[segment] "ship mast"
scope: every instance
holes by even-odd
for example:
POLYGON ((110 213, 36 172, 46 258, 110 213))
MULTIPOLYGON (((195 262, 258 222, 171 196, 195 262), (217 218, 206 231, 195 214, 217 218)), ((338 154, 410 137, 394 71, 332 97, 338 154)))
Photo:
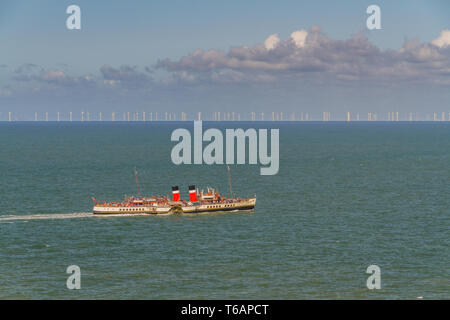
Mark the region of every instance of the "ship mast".
POLYGON ((229 182, 229 186, 230 190, 231 198, 233 198, 232 187, 231 180, 230 169, 228 165, 227 164, 228 178, 229 182))
POLYGON ((137 191, 138 197, 141 197, 140 193, 140 189, 138 179, 138 173, 136 167, 134 168, 135 174, 136 183, 137 187, 137 191))

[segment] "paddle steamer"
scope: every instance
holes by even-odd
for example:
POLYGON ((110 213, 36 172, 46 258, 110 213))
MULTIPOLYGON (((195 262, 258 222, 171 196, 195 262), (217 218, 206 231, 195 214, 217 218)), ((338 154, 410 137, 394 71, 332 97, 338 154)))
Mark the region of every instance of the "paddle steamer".
POLYGON ((118 215, 161 214, 184 213, 203 213, 225 211, 234 211, 253 210, 256 203, 256 195, 252 198, 233 198, 231 184, 231 180, 229 175, 230 195, 229 199, 214 189, 209 187, 204 191, 199 192, 194 185, 189 186, 189 202, 180 198, 179 186, 172 187, 172 199, 164 196, 140 197, 139 186, 136 170, 135 172, 138 196, 126 197, 124 201, 120 202, 101 202, 92 197, 94 202, 93 213, 99 215, 118 215))

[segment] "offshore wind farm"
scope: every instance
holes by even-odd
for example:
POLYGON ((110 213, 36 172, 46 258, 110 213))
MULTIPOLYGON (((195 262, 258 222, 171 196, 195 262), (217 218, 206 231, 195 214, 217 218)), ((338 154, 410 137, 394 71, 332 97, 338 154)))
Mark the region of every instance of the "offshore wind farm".
POLYGON ((323 122, 336 121, 388 121, 392 122, 407 121, 411 122, 420 121, 435 122, 450 121, 450 112, 406 112, 390 111, 386 113, 368 112, 366 115, 358 112, 335 113, 327 112, 318 112, 314 113, 304 112, 276 112, 266 113, 266 117, 264 117, 265 112, 252 112, 248 113, 234 112, 150 112, 143 111, 131 112, 109 112, 111 113, 99 112, 95 113, 81 111, 78 115, 71 111, 66 113, 58 112, 52 114, 48 112, 41 113, 35 112, 33 118, 22 114, 16 116, 11 110, 3 120, 0 112, 0 121, 6 121, 10 122, 15 121, 70 121, 94 121, 98 122, 107 121, 145 122, 162 121, 190 121, 199 120, 220 122, 221 121, 301 121, 319 121, 323 122))

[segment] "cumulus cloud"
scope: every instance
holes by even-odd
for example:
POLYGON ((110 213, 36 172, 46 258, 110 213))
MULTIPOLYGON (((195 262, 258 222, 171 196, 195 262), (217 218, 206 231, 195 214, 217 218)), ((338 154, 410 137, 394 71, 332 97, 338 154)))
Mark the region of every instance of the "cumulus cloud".
POLYGON ((432 44, 438 47, 442 48, 448 46, 450 46, 450 30, 446 29, 447 30, 442 30, 440 36, 432 41, 432 44))
MULTIPOLYGON (((100 93, 111 88, 120 89, 117 92, 125 93, 131 90, 146 90, 152 82, 152 78, 148 74, 152 71, 149 67, 146 71, 140 72, 137 67, 124 65, 116 68, 108 65, 101 66, 97 75, 92 75, 88 74, 82 75, 74 75, 66 69, 50 68, 46 68, 30 63, 21 65, 12 71, 11 78, 16 81, 16 88, 13 92, 20 93, 24 93, 31 92, 35 93, 42 92, 51 92, 60 95, 70 92, 74 94, 81 92, 86 93, 100 93)), ((11 95, 11 90, 2 90, 1 95, 4 96, 11 95)))
POLYGON ((278 36, 278 34, 272 34, 264 41, 264 45, 267 50, 271 50, 275 48, 280 42, 280 40, 278 36))
POLYGON ((290 36, 292 40, 298 48, 304 47, 306 39, 306 38, 308 34, 306 30, 297 30, 299 31, 294 31, 290 36))
POLYGON ((328 37, 320 28, 315 26, 308 31, 304 30, 294 31, 288 39, 280 40, 277 34, 272 34, 261 44, 250 46, 232 47, 228 52, 217 50, 198 50, 176 61, 166 59, 158 61, 156 68, 164 69, 179 80, 189 79, 190 84, 194 81, 213 82, 233 82, 237 83, 286 80, 290 81, 301 80, 309 81, 314 80, 326 81, 330 80, 349 81, 359 81, 364 80, 385 82, 412 81, 428 81, 449 84, 450 54, 447 43, 449 33, 445 29, 433 43, 421 43, 417 40, 408 41, 398 50, 382 50, 369 42, 364 32, 359 33, 346 40, 335 40, 328 37))
POLYGON ((12 77, 14 80, 23 81, 31 81, 38 67, 37 65, 29 63, 26 63, 16 68, 13 73, 12 77))
MULTIPOLYGON (((232 47, 228 50, 197 50, 177 60, 165 59, 158 61, 155 66, 142 68, 128 65, 116 66, 104 65, 100 67, 95 75, 74 75, 64 67, 56 68, 46 68, 30 63, 24 64, 13 70, 11 76, 16 82, 17 88, 39 90, 47 88, 51 90, 64 87, 69 91, 74 88, 84 91, 88 87, 93 90, 115 88, 119 92, 145 91, 157 89, 159 85, 183 85, 187 87, 196 85, 233 84, 241 85, 276 84, 282 87, 287 83, 293 87, 306 83, 310 84, 335 82, 340 84, 357 83, 362 81, 392 85, 411 82, 450 85, 450 30, 443 30, 437 38, 429 43, 423 43, 416 39, 408 40, 397 50, 383 50, 369 42, 365 32, 361 32, 345 40, 336 40, 329 37, 319 27, 315 26, 307 30, 293 31, 287 39, 280 39, 277 34, 272 34, 261 43, 250 46, 242 46, 232 47), (153 80, 153 76, 160 78, 159 83, 153 80)), ((11 89, 2 89, 1 96, 11 95, 11 89)))
MULTIPOLYGON (((111 66, 107 65, 103 65, 100 69, 100 71, 104 80, 104 83, 112 86, 119 85, 130 87, 143 87, 151 81, 151 78, 146 74, 142 72, 138 71, 137 67, 125 65, 120 66, 119 68, 115 68, 111 66)), ((145 70, 149 73, 149 67, 145 70)))
POLYGON ((57 69, 46 69, 38 66, 34 64, 24 64, 15 69, 13 73, 12 78, 17 81, 29 82, 33 81, 43 83, 64 86, 69 86, 84 85, 89 84, 94 82, 93 77, 88 75, 84 76, 74 76, 68 75, 65 71, 57 69))

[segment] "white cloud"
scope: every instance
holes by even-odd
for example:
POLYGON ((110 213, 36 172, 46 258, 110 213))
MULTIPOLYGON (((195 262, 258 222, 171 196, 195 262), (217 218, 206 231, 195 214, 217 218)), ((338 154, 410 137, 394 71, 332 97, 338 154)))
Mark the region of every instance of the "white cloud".
POLYGON ((278 36, 278 34, 272 34, 264 41, 264 45, 267 50, 271 50, 275 48, 279 44, 280 40, 278 36))
POLYGON ((306 39, 306 38, 308 34, 306 30, 297 30, 299 31, 294 31, 290 36, 292 40, 298 48, 304 47, 306 39))
POLYGON ((119 68, 115 68, 108 65, 103 65, 100 69, 105 84, 112 86, 119 84, 126 87, 132 87, 136 88, 141 87, 145 87, 151 83, 151 77, 144 73, 139 71, 137 67, 125 65, 120 66, 119 68))
MULTIPOLYGON (((422 43, 418 40, 408 41, 398 50, 389 49, 383 50, 370 43, 365 33, 359 33, 346 40, 335 40, 330 38, 318 27, 311 27, 308 31, 302 30, 294 31, 288 39, 280 40, 277 34, 273 34, 267 38, 263 45, 232 47, 228 52, 219 50, 197 50, 175 62, 169 59, 161 60, 157 63, 156 68, 162 68, 173 74, 187 73, 184 77, 178 77, 178 80, 188 79, 187 75, 195 76, 197 82, 207 83, 220 81, 240 83, 249 82, 276 82, 284 79, 288 81, 311 79, 350 81, 363 80, 384 82, 413 81, 428 82, 450 84, 450 79, 446 70, 450 70, 450 51, 430 43, 422 43)), ((447 32, 441 34, 439 45, 445 45, 447 32)))
POLYGON ((25 64, 18 67, 14 72, 12 78, 17 81, 28 82, 38 82, 53 85, 67 86, 80 85, 85 85, 92 84, 96 81, 93 77, 88 75, 84 76, 76 76, 68 75, 65 71, 57 69, 46 69, 33 64, 25 64))
POLYGON ((450 30, 446 29, 447 30, 442 30, 440 36, 432 41, 431 43, 436 46, 442 48, 450 45, 450 30))
POLYGON ((42 74, 42 79, 48 81, 57 81, 62 80, 66 78, 66 76, 64 72, 59 70, 49 70, 42 74))

